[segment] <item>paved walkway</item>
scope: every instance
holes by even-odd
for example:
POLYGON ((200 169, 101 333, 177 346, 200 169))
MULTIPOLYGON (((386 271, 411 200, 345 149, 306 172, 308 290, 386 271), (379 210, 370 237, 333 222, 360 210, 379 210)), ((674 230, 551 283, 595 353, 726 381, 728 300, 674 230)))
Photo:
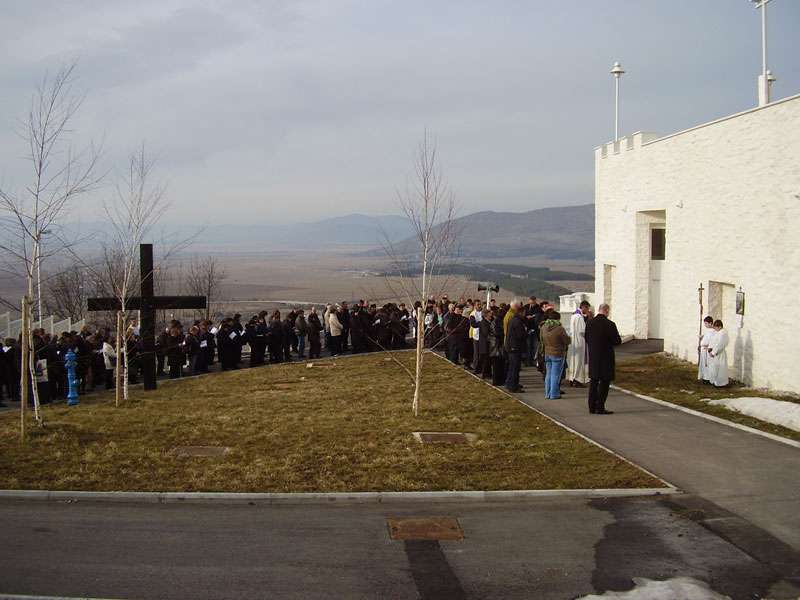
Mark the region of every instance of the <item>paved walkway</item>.
MULTIPOLYGON (((559 400, 544 400, 544 386, 540 373, 532 368, 523 368, 520 380, 527 391, 513 395, 523 402, 652 472, 685 491, 704 498, 762 528, 796 549, 800 549, 800 448, 795 447, 639 398, 619 390, 611 390, 606 408, 616 413, 612 415, 592 415, 588 413, 587 389, 564 387, 565 395, 559 400)), ((624 344, 618 354, 630 356, 651 351, 646 344, 635 347, 624 344)))

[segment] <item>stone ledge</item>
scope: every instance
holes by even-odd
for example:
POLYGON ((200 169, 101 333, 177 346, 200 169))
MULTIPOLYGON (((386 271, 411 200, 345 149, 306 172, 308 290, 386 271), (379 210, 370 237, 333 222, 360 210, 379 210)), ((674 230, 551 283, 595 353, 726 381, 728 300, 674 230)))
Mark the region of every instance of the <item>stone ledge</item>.
POLYGON ((628 497, 682 494, 677 488, 642 488, 629 489, 527 490, 468 491, 398 492, 311 493, 234 493, 212 492, 109 492, 29 490, 0 490, 0 500, 28 500, 66 502, 196 503, 306 504, 410 503, 479 502, 524 502, 552 498, 579 498, 628 497))

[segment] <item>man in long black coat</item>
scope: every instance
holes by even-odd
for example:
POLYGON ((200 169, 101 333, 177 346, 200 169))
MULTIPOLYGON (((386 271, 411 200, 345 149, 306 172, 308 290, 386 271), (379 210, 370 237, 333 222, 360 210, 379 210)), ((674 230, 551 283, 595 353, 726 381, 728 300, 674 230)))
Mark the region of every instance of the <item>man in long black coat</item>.
POLYGON ((615 323, 608 318, 610 308, 608 304, 601 304, 598 308, 598 313, 594 318, 589 320, 586 326, 585 337, 589 355, 589 373, 590 381, 588 401, 589 412, 593 414, 614 414, 604 408, 611 381, 615 380, 615 355, 614 346, 621 345, 621 339, 615 323))
POLYGON ((348 346, 348 340, 351 327, 351 317, 347 301, 342 301, 341 306, 342 310, 337 312, 337 317, 342 325, 341 346, 341 353, 347 352, 348 346))
POLYGON ((316 307, 312 305, 312 307, 307 320, 309 347, 310 345, 309 356, 311 359, 320 358, 321 348, 320 334, 324 329, 319 318, 316 311, 316 307))
POLYGON ((524 319, 524 309, 521 303, 517 302, 512 305, 513 316, 509 320, 506 334, 505 345, 508 355, 508 370, 505 384, 507 389, 512 392, 521 392, 524 386, 519 384, 519 377, 523 355, 527 347, 527 331, 524 319))

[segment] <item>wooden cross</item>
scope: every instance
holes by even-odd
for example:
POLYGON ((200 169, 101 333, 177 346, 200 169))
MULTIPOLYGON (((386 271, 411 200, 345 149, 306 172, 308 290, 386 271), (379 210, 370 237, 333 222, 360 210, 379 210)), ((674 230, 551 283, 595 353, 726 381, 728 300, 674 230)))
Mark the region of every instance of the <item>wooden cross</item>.
MULTIPOLYGON (((153 244, 140 244, 140 271, 141 275, 140 296, 134 296, 126 299, 126 309, 139 310, 141 319, 139 344, 142 358, 142 370, 144 390, 156 389, 155 322, 156 309, 206 309, 206 296, 155 296, 153 281, 153 244)), ((119 298, 114 297, 88 298, 88 311, 118 311, 122 309, 119 298)))

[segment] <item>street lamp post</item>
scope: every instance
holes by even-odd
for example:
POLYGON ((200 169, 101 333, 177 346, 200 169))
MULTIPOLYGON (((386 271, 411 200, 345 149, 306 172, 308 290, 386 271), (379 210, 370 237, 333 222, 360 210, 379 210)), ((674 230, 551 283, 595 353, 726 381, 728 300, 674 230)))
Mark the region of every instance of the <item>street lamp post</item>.
POLYGON ((626 72, 621 67, 620 62, 615 62, 612 70, 611 71, 615 78, 615 86, 616 90, 615 99, 615 134, 614 141, 619 141, 619 84, 620 76, 626 72))
POLYGON ((759 106, 762 106, 770 102, 770 85, 775 80, 771 73, 767 68, 767 26, 766 5, 772 0, 749 0, 754 4, 756 9, 761 8, 762 34, 762 72, 758 79, 758 94, 759 106))

